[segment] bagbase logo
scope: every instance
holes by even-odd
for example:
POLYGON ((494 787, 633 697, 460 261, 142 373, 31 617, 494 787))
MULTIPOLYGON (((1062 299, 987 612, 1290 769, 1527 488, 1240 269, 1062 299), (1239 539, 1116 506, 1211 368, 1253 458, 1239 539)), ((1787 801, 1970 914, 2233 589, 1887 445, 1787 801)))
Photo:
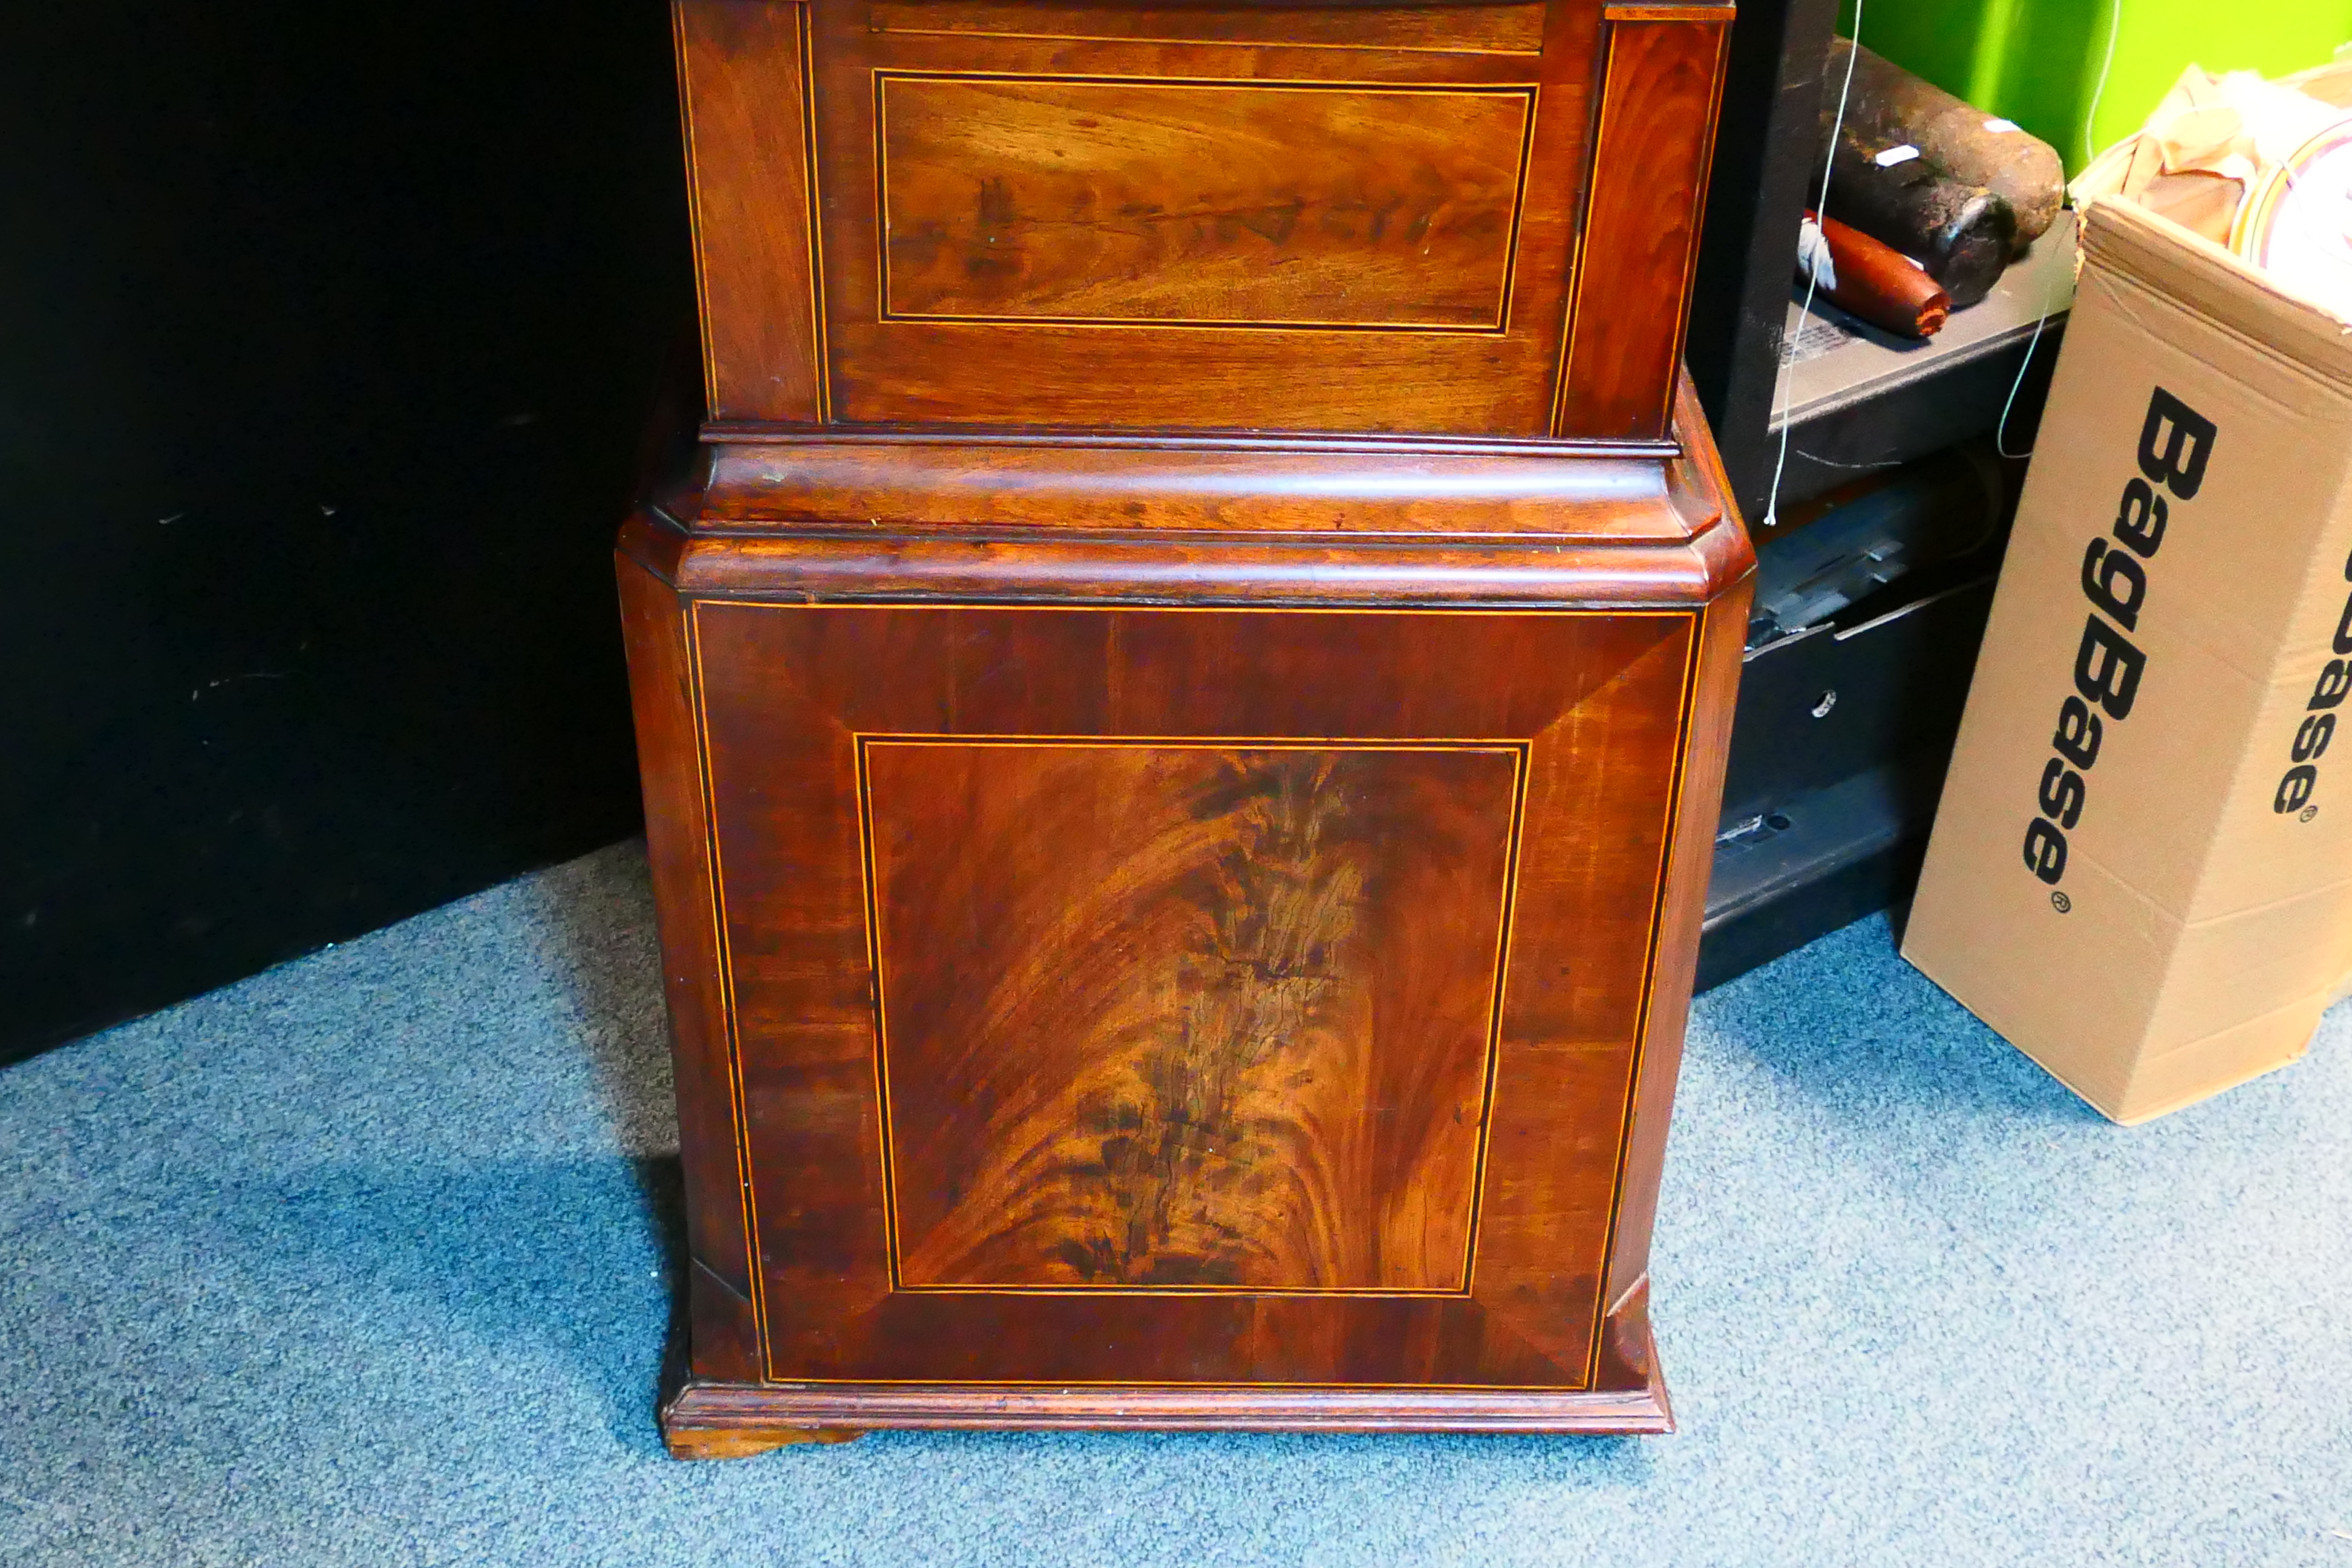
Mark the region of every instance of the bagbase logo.
MULTIPOLYGON (((2318 779, 2317 763, 2328 749, 2336 725, 2335 710, 2352 690, 2352 596, 2347 596, 2331 641, 2334 657, 2324 666, 2289 745, 2289 766, 2273 795, 2273 811, 2282 815, 2293 813, 2307 823, 2317 815, 2317 806, 2310 803, 2318 779)), ((2347 582, 2352 582, 2352 560, 2347 560, 2344 574, 2347 582)))
MULTIPOLYGON (((2133 639, 2150 589, 2147 565, 2163 545, 2171 502, 2193 500, 2201 485, 2217 433, 2215 426, 2161 387, 2152 395, 2137 447, 2138 474, 2126 485, 2112 529, 2089 540, 2081 564, 2081 588, 2091 607, 2074 660, 2072 692, 2062 703, 2052 744, 2055 752, 2042 771, 2037 794, 2039 811, 2025 831, 2022 859, 2034 876, 2054 889, 2063 880, 2068 858, 2067 832, 2078 826, 2089 795, 2087 778, 2097 762, 2107 723, 2126 721, 2133 710, 2147 660, 2133 639)), ((2338 639, 2352 644, 2352 605, 2338 639)), ((2053 906, 2063 914, 2072 905, 2063 894, 2053 893, 2053 906)))

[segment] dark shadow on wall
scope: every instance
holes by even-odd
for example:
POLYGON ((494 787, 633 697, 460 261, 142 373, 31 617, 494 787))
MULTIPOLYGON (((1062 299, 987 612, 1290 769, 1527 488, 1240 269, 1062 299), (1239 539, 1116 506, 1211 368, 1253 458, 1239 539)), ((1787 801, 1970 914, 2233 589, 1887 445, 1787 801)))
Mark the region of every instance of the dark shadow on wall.
POLYGON ((0 316, 0 1061, 132 1016, 634 831, 638 807, 609 555, 664 364, 691 324, 692 288, 667 12, 660 2, 142 6, 100 3, 22 10, 0 55, 0 286, 16 305, 0 316))

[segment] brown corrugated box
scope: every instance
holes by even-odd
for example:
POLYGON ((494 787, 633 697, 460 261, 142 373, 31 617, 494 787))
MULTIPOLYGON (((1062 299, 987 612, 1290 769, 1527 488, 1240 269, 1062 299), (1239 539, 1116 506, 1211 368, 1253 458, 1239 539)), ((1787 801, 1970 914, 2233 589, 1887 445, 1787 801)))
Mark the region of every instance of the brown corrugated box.
POLYGON ((1905 942, 1904 956, 2108 1117, 2129 1123, 2161 1115, 2297 1058, 2352 965, 2352 325, 2281 289, 2224 250, 2129 204, 2096 199, 2084 214, 2081 279, 1905 942))

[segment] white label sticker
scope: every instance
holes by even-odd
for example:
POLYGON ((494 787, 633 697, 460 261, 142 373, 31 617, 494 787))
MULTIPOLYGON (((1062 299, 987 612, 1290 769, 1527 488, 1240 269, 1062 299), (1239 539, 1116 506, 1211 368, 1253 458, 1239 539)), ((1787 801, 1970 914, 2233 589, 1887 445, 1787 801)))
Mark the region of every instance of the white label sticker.
POLYGON ((1873 161, 1880 168, 1891 168, 1919 158, 1922 154, 1916 146, 1907 143, 1887 149, 1875 155, 1873 161))
POLYGON ((1982 127, 1986 132, 1994 134, 2004 134, 2019 132, 2021 129, 2017 123, 2006 119, 1996 118, 1987 120, 1982 127))

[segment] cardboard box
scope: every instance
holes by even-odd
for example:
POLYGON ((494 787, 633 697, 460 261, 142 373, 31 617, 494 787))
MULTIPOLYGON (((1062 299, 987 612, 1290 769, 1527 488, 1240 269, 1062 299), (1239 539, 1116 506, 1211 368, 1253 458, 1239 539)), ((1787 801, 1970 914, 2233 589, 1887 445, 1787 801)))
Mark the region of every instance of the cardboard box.
POLYGON ((2123 202, 2095 200, 2083 216, 2084 271, 1903 948, 1908 960, 2108 1117, 2128 1123, 2157 1117, 2295 1059, 2352 965, 2352 327, 2179 226, 2123 202))

